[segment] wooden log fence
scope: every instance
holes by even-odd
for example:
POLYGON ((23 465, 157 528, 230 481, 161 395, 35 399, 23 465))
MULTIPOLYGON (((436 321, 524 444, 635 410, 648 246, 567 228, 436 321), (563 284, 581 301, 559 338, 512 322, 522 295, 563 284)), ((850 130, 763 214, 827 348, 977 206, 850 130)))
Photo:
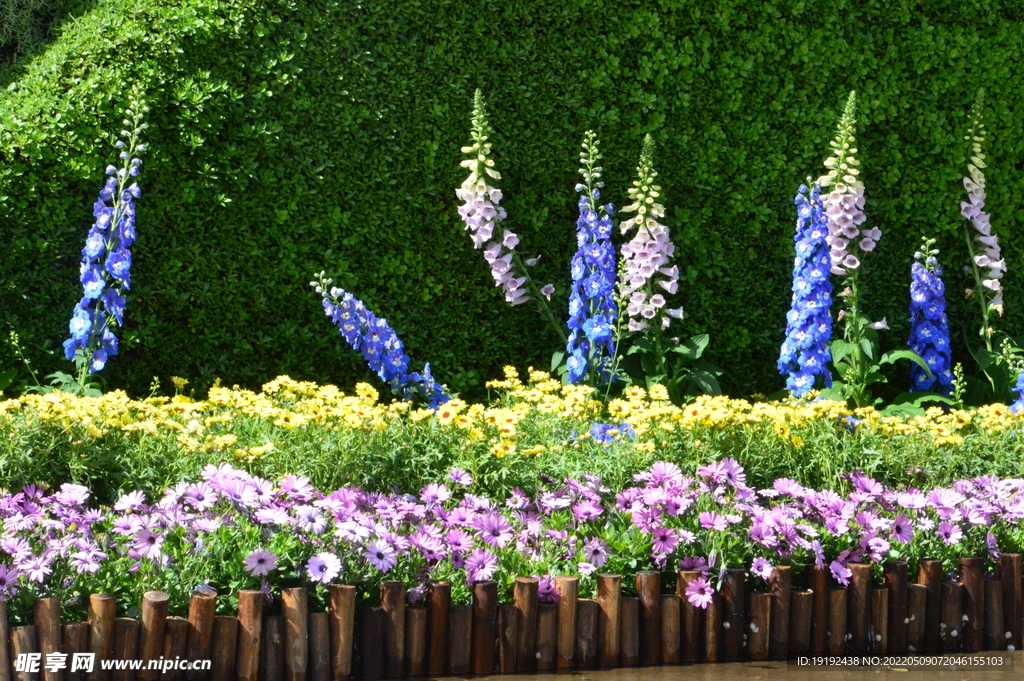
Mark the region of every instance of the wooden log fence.
POLYGON ((356 607, 355 587, 331 585, 326 612, 312 612, 306 588, 285 589, 280 613, 265 611, 266 597, 259 591, 240 591, 238 616, 216 616, 217 593, 207 588, 194 592, 185 618, 169 616, 167 594, 146 592, 137 618, 117 617, 120 604, 108 593, 89 597, 87 622, 62 622, 59 601, 38 599, 29 625, 10 626, 6 605, 0 601, 0 681, 143 681, 154 677, 174 681, 348 681, 427 676, 538 672, 620 666, 783 659, 807 655, 896 655, 935 652, 1018 649, 1024 627, 1024 578, 1020 554, 1003 554, 993 575, 985 576, 983 560, 963 558, 958 581, 944 581, 938 561, 920 561, 916 575, 909 575, 905 561, 885 564, 883 584, 871 584, 868 565, 851 565, 850 585, 837 587, 825 571, 811 566, 803 570, 775 569, 764 592, 745 593, 743 571, 731 569, 706 610, 692 606, 685 590, 701 573, 681 570, 673 584, 656 571, 636 574, 636 596, 623 596, 620 575, 598 575, 596 599, 580 599, 577 577, 556 577, 557 603, 539 602, 536 578, 516 579, 512 604, 499 605, 496 582, 473 584, 473 605, 453 605, 449 583, 433 582, 421 607, 408 607, 402 582, 384 582, 380 607, 356 607), (107 670, 102 660, 144 660, 143 668, 107 670), (46 670, 37 656, 67 656, 64 668, 46 670), (72 668, 72 655, 92 653, 92 669, 72 668), (18 656, 39 660, 38 670, 27 671, 18 656), (206 660, 194 669, 179 663, 206 660))

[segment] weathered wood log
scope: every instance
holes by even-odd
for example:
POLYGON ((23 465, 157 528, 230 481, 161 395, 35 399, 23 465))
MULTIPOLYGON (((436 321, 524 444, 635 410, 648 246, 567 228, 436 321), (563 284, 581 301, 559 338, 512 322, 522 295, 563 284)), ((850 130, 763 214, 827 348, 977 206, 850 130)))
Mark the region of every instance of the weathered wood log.
POLYGON ((1003 553, 1000 558, 1000 578, 1002 582, 1003 600, 1003 612, 1007 630, 1011 633, 1010 639, 1006 641, 1006 645, 1012 645, 1015 649, 1020 650, 1022 646, 1022 618, 1024 618, 1024 592, 1022 592, 1022 555, 1014 553, 1003 553))
POLYGON ((382 608, 378 607, 360 608, 360 638, 359 645, 362 661, 362 677, 364 681, 375 681, 382 678, 385 673, 385 640, 384 642, 387 615, 382 608))
POLYGON ((454 675, 462 675, 472 673, 471 643, 473 639, 473 608, 469 606, 459 606, 451 605, 449 611, 449 621, 448 656, 450 673, 454 675))
POLYGON ((811 617, 812 624, 811 629, 810 653, 817 656, 824 655, 827 650, 827 635, 829 623, 828 609, 830 600, 829 593, 828 568, 811 565, 806 568, 806 588, 810 589, 814 594, 811 617))
POLYGON ((449 615, 451 604, 451 584, 446 581, 436 581, 431 583, 427 599, 428 627, 428 652, 427 673, 432 676, 442 676, 449 673, 448 662, 448 643, 449 615))
POLYGON ((13 668, 11 663, 9 643, 10 641, 10 629, 6 601, 0 600, 0 681, 12 681, 12 676, 13 668))
POLYGON ((491 674, 494 670, 495 664, 494 660, 497 620, 497 584, 491 580, 486 582, 476 582, 473 586, 473 626, 472 633, 473 639, 472 650, 473 672, 477 674, 491 674))
POLYGON ((790 607, 789 653, 791 657, 808 656, 810 647, 813 604, 816 594, 810 590, 795 590, 791 592, 790 607))
POLYGON ((517 671, 517 649, 519 616, 517 607, 510 605, 500 605, 497 611, 497 654, 496 665, 497 671, 503 674, 511 674, 517 671))
POLYGON ((1003 600, 1003 585, 1001 580, 996 579, 992 580, 984 580, 985 600, 985 612, 984 645, 986 650, 1005 650, 1012 637, 1012 632, 1008 631, 1004 623, 1003 600))
MULTIPOLYGON (((21 656, 39 652, 37 628, 34 624, 26 626, 14 627, 11 630, 10 647, 10 655, 16 660, 21 656)), ((13 678, 17 681, 37 681, 41 674, 24 671, 13 671, 13 678)))
POLYGON ((95 655, 93 672, 88 675, 89 681, 110 681, 110 671, 102 668, 101 661, 111 659, 113 644, 114 625, 116 617, 116 598, 109 594, 91 594, 89 602, 88 614, 89 634, 89 651, 95 655))
POLYGON ((851 572, 848 589, 847 623, 848 647, 853 653, 863 655, 868 653, 868 637, 870 600, 870 566, 862 563, 851 563, 846 566, 851 572))
MULTIPOLYGON (((56 598, 40 598, 35 601, 34 608, 34 619, 40 652, 44 663, 50 653, 62 653, 60 607, 60 600, 56 598)), ((63 681, 63 669, 51 670, 42 665, 41 678, 45 681, 63 681)))
POLYGON ((640 605, 638 597, 621 597, 620 604, 620 625, 619 629, 620 659, 621 666, 637 666, 640 661, 640 605))
POLYGON ((768 592, 772 597, 771 628, 769 636, 769 655, 771 659, 786 660, 789 655, 789 640, 790 598, 792 587, 792 574, 790 566, 775 565, 768 580, 768 592))
POLYGON ((848 595, 846 586, 829 589, 828 620, 826 642, 826 653, 830 656, 841 656, 846 654, 847 648, 847 617, 848 595))
POLYGON ((331 675, 330 634, 329 614, 325 612, 310 613, 308 620, 309 644, 309 681, 330 681, 331 675))
POLYGON ((724 607, 723 620, 722 646, 725 661, 739 661, 743 654, 743 642, 745 618, 744 614, 745 608, 745 570, 739 569, 728 569, 723 582, 721 593, 724 607))
POLYGON ((259 678, 263 681, 284 681, 285 667, 284 652, 285 648, 284 633, 285 625, 283 616, 270 616, 262 618, 261 647, 261 657, 259 678))
POLYGON ((635 582, 641 610, 641 662, 646 665, 652 665, 661 663, 661 573, 656 571, 641 571, 636 574, 635 582))
POLYGON ((264 594, 258 590, 240 590, 238 596, 238 614, 239 628, 236 644, 236 660, 235 667, 238 681, 259 681, 260 648, 262 629, 264 594))
POLYGON ((556 589, 560 594, 557 606, 557 643, 556 666, 558 670, 569 670, 574 666, 576 643, 576 628, 578 589, 578 577, 572 576, 556 576, 554 580, 556 589))
POLYGON ((556 670, 557 645, 557 605, 552 603, 540 603, 538 607, 536 649, 536 668, 538 672, 551 671, 556 670))
POLYGON ((677 594, 661 594, 661 655, 663 664, 679 664, 681 660, 681 652, 680 643, 681 639, 680 608, 680 600, 677 594))
POLYGON ((518 671, 532 672, 536 665, 536 637, 539 582, 535 577, 515 577, 513 592, 513 599, 518 615, 517 629, 516 660, 518 671))
POLYGON ((722 639, 724 615, 725 607, 721 593, 716 591, 705 609, 704 654, 705 661, 711 663, 724 661, 724 643, 722 639))
POLYGON ((927 587, 920 584, 908 584, 908 600, 908 653, 920 653, 924 646, 925 618, 927 594, 927 587))
POLYGON ((750 605, 748 631, 748 652, 751 660, 758 661, 768 660, 770 652, 770 634, 772 597, 770 593, 751 593, 750 598, 750 605))
MULTIPOLYGON (((154 669, 148 669, 148 662, 159 658, 162 654, 169 597, 166 593, 158 591, 149 591, 144 594, 142 602, 139 641, 139 657, 143 662, 142 668, 135 676, 140 681, 156 681, 161 675, 161 671, 154 669)), ((254 676, 251 681, 257 681, 254 676)))
MULTIPOLYGON (((204 660, 211 659, 211 655, 215 612, 217 600, 217 592, 212 589, 203 588, 193 591, 191 596, 188 615, 188 630, 186 655, 189 660, 204 660)), ((209 670, 195 669, 184 672, 184 678, 188 681, 207 681, 209 670)))
POLYGON ((352 672, 352 661, 355 633, 355 587, 350 585, 340 585, 332 584, 329 588, 330 595, 328 607, 331 659, 331 681, 348 681, 352 672))
POLYGON ((65 672, 65 681, 83 681, 86 677, 86 671, 73 669, 74 654, 88 653, 88 641, 89 627, 87 622, 75 622, 62 625, 62 650, 67 656, 67 668, 65 672))
POLYGON ((406 588, 404 582, 397 580, 384 580, 380 586, 381 607, 385 615, 384 643, 385 665, 385 674, 387 678, 398 678, 402 676, 405 667, 404 660, 405 644, 404 640, 405 626, 406 588))
POLYGON ((907 601, 908 571, 908 566, 905 560, 899 561, 888 561, 884 563, 885 584, 889 592, 888 598, 887 653, 894 655, 905 655, 908 651, 908 633, 909 617, 907 601))
MULTIPOLYGON (((141 625, 138 620, 131 618, 116 618, 114 627, 113 644, 111 654, 111 660, 132 660, 138 658, 139 649, 139 641, 141 634, 141 625)), ((133 669, 127 668, 120 670, 114 670, 111 675, 112 681, 132 681, 136 678, 133 669)))
POLYGON ((309 636, 308 627, 309 619, 307 590, 302 587, 282 589, 282 606, 284 625, 284 672, 286 681, 307 681, 308 669, 309 636))
POLYGON ((427 633, 427 623, 428 615, 425 607, 407 607, 405 611, 405 675, 410 676, 421 676, 425 674, 426 668, 427 633))
POLYGON ((926 600, 924 624, 924 638, 921 651, 926 652, 936 652, 942 648, 941 631, 942 615, 941 611, 942 595, 942 574, 941 561, 937 560, 927 559, 919 561, 917 583, 926 587, 926 600))
POLYGON ((598 617, 598 652, 599 664, 603 667, 615 667, 619 665, 620 657, 620 646, 619 642, 620 626, 621 591, 621 575, 597 575, 597 603, 599 608, 598 617))
POLYGON ((163 662, 162 672, 160 677, 161 681, 179 681, 183 676, 182 670, 176 668, 186 655, 189 623, 185 618, 169 616, 165 622, 165 631, 163 648, 162 652, 163 662))
POLYGON ((680 598, 682 638, 681 644, 683 662, 697 662, 703 660, 704 611, 690 603, 686 594, 686 588, 694 581, 703 576, 699 570, 680 570, 677 574, 677 594, 680 598))
POLYGON ((577 604, 575 657, 578 668, 592 668, 598 665, 598 631, 599 607, 596 601, 591 599, 578 599, 577 604))
POLYGON ((941 582, 941 621, 940 626, 942 650, 946 652, 960 650, 963 638, 962 629, 965 623, 962 618, 963 613, 962 608, 963 588, 961 582, 941 582))
POLYGON ((231 679, 235 676, 237 649, 237 643, 240 627, 237 617, 229 616, 214 616, 211 655, 211 667, 208 679, 212 681, 218 681, 222 679, 231 679))
POLYGON ((889 619, 888 610, 889 606, 888 602, 889 592, 887 587, 871 588, 871 600, 868 639, 868 651, 877 656, 885 655, 888 644, 888 623, 889 619))
POLYGON ((961 578, 963 586, 963 614, 967 616, 963 626, 962 639, 963 651, 975 651, 983 649, 984 643, 985 590, 984 585, 984 559, 963 557, 961 561, 961 578))

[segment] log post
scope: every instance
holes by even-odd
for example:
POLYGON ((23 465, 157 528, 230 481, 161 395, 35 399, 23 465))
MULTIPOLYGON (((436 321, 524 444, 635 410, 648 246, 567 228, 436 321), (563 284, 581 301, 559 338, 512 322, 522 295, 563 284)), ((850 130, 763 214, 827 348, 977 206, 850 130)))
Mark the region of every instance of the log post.
MULTIPOLYGON (((155 660, 161 656, 163 648, 166 620, 169 602, 169 597, 166 593, 158 591, 149 591, 144 594, 142 602, 139 642, 139 656, 143 661, 142 669, 135 676, 140 681, 156 681, 161 675, 159 670, 147 669, 149 660, 155 660)), ((251 681, 257 681, 254 676, 251 681)))
POLYGON ((497 611, 497 671, 503 674, 512 674, 516 672, 517 666, 517 649, 519 616, 517 607, 510 605, 500 605, 497 611))
POLYGON ((539 583, 536 578, 528 577, 515 577, 513 596, 517 617, 516 663, 518 671, 532 672, 536 665, 536 634, 537 624, 538 590, 539 583))
MULTIPOLYGON (((135 618, 116 618, 114 627, 113 644, 111 655, 111 659, 118 660, 130 660, 137 659, 139 654, 139 644, 141 625, 135 618)), ((112 681, 133 681, 135 674, 130 668, 122 670, 115 670, 111 675, 112 681)))
MULTIPOLYGON (((26 626, 14 627, 11 629, 10 650, 10 655, 16 660, 20 656, 39 652, 37 630, 36 625, 30 625, 26 626)), ((39 677, 39 673, 22 672, 14 671, 13 678, 17 681, 36 681, 39 677)))
POLYGON ((355 586, 332 584, 329 587, 329 603, 328 608, 331 660, 331 681, 348 681, 352 671, 352 656, 354 640, 355 612, 355 586))
POLYGON ((574 663, 576 643, 576 628, 578 589, 578 577, 572 576, 555 576, 555 588, 560 594, 557 606, 557 650, 556 667, 560 670, 572 669, 574 663))
POLYGON ((330 681, 331 675, 330 635, 329 614, 325 612, 319 613, 310 613, 308 622, 309 640, 309 675, 310 681, 330 681))
POLYGON ((837 587, 829 590, 828 620, 826 642, 826 651, 829 656, 842 656, 846 654, 847 646, 847 618, 848 596, 847 587, 837 587))
POLYGON ((380 586, 381 607, 386 616, 384 634, 385 672, 387 678, 400 678, 404 671, 404 653, 406 589, 404 582, 396 580, 384 580, 380 586))
POLYGON ((677 594, 661 594, 661 601, 661 656, 663 664, 679 664, 681 660, 680 642, 681 638, 680 619, 680 600, 677 594))
POLYGON ((625 666, 637 666, 640 661, 640 603, 638 597, 621 597, 620 604, 620 623, 619 632, 620 654, 620 665, 625 666))
POLYGON ((847 617, 848 644, 852 652, 863 655, 868 653, 868 637, 870 600, 870 565, 861 563, 851 563, 846 566, 852 573, 849 579, 847 617))
POLYGON ((427 624, 428 615, 426 607, 407 607, 405 613, 405 674, 409 676, 423 676, 426 670, 427 624))
POLYGON ((751 593, 750 598, 750 606, 748 642, 748 650, 751 660, 756 661, 768 660, 770 652, 770 634, 772 597, 770 593, 751 593))
POLYGON ((474 583, 472 588, 473 594, 472 658, 473 662, 473 672, 477 674, 491 674, 494 670, 495 664, 494 659, 497 619, 497 583, 492 581, 474 583))
POLYGON ((905 655, 908 651, 908 634, 909 616, 907 602, 908 566, 905 560, 899 561, 887 561, 884 565, 885 582, 889 592, 888 601, 888 627, 887 632, 888 644, 886 652, 893 655, 905 655))
MULTIPOLYGON (((164 665, 179 662, 186 654, 189 623, 187 619, 179 617, 167 617, 165 624, 165 633, 162 654, 164 665)), ((179 681, 182 677, 182 671, 172 666, 163 671, 160 677, 161 681, 179 681)))
POLYGON ((271 616, 262 618, 261 648, 261 658, 259 674, 260 681, 283 681, 285 672, 284 652, 285 648, 284 637, 284 618, 280 616, 271 616))
POLYGON ((941 609, 942 597, 942 576, 941 561, 928 559, 919 561, 917 583, 926 587, 926 601, 924 623, 924 638, 922 652, 935 652, 942 649, 941 624, 943 622, 941 609))
POLYGON ((360 608, 361 625, 360 630, 360 648, 362 655, 362 677, 364 681, 376 681, 384 676, 384 640, 387 616, 381 607, 360 608))
POLYGON ((264 600, 264 594, 258 590, 241 590, 238 595, 238 613, 239 629, 236 644, 236 673, 239 681, 258 681, 259 677, 260 645, 260 639, 262 631, 262 612, 264 600))
POLYGON ((726 573, 722 588, 722 595, 724 607, 723 620, 723 649, 725 661, 737 661, 741 659, 743 652, 743 642, 745 618, 744 614, 745 604, 745 570, 739 569, 729 569, 726 573))
POLYGON ((89 602, 88 614, 89 634, 89 652, 94 653, 94 671, 88 675, 89 681, 108 681, 110 677, 109 670, 102 669, 101 661, 111 659, 113 644, 114 625, 116 616, 116 598, 109 594, 91 594, 89 602))
POLYGON ((807 656, 810 649, 812 612, 816 594, 810 590, 795 590, 791 592, 790 609, 789 652, 792 657, 807 656))
POLYGON ((557 643, 557 606, 552 603, 540 603, 538 608, 536 648, 537 671, 556 671, 557 643))
MULTIPOLYGON (((88 653, 88 645, 89 625, 85 622, 75 622, 62 625, 62 649, 67 656, 67 669, 65 675, 65 681, 85 681, 86 673, 81 670, 72 670, 72 664, 74 653, 88 653)), ((3 678, 3 672, 0 670, 0 678, 3 678)))
POLYGON ((1018 650, 1022 648, 1022 618, 1024 618, 1024 593, 1022 593, 1022 554, 1003 554, 1000 559, 1000 578, 1002 582, 1003 600, 1003 612, 1007 630, 1011 633, 1010 639, 1006 641, 1006 645, 1011 645, 1018 650))
POLYGON ((661 658, 661 573, 656 571, 642 571, 637 573, 635 580, 637 593, 640 602, 641 612, 641 660, 644 665, 660 664, 661 658))
POLYGON ((721 662, 724 658, 724 645, 722 639, 723 624, 725 607, 721 593, 717 592, 712 594, 711 600, 705 610, 704 653, 704 660, 710 663, 721 662))
POLYGON ((1003 585, 1000 579, 984 580, 985 600, 985 636, 984 641, 986 650, 1005 650, 1012 637, 1012 632, 1008 631, 1004 623, 1003 600, 1003 585))
POLYGON ((232 616, 215 616, 213 626, 212 648, 211 653, 212 657, 209 678, 214 681, 221 679, 230 679, 234 677, 237 651, 237 642, 240 626, 237 618, 232 616))
POLYGON ((597 575, 597 603, 599 608, 598 617, 598 652, 599 662, 602 667, 614 667, 619 665, 620 655, 619 644, 621 596, 621 575, 597 575))
POLYGON ((963 612, 962 608, 963 588, 961 582, 942 582, 941 589, 941 620, 940 627, 942 648, 944 652, 961 650, 963 636, 962 628, 965 623, 962 619, 963 612))
MULTIPOLYGON (((40 598, 35 601, 34 610, 34 617, 39 648, 42 655, 42 660, 45 664, 48 655, 62 652, 61 637, 60 600, 56 598, 40 598)), ((62 670, 49 671, 43 664, 41 668, 41 678, 45 681, 63 681, 64 674, 62 670)))
POLYGON ((812 591, 814 595, 812 603, 810 653, 817 656, 824 655, 827 650, 827 635, 829 623, 828 609, 830 600, 827 568, 810 565, 806 571, 806 587, 812 591))
POLYGON ((771 627, 769 649, 770 659, 784 660, 788 658, 789 650, 790 597, 792 586, 792 574, 790 566, 777 565, 773 567, 767 583, 768 591, 772 598, 771 627))
POLYGON ((925 620, 927 589, 923 584, 909 584, 907 592, 908 608, 908 653, 918 653, 922 651, 924 644, 925 620))
POLYGON ((0 600, 0 681, 12 681, 12 673, 13 669, 11 664, 9 643, 11 639, 11 635, 8 618, 6 601, 0 600))
POLYGON ((447 645, 448 641, 449 615, 451 604, 451 586, 449 582, 432 582, 428 594, 427 602, 428 620, 428 654, 427 673, 432 676, 442 676, 448 674, 447 645))
POLYGON ((985 599, 984 576, 984 559, 963 557, 961 561, 961 576, 963 587, 963 614, 967 616, 963 629, 962 641, 963 651, 976 651, 984 648, 984 628, 985 599))
POLYGON ((702 660, 704 626, 703 617, 704 611, 690 603, 685 592, 690 583, 701 577, 702 573, 697 570, 679 570, 677 578, 677 594, 680 599, 681 611, 682 645, 682 662, 697 662, 702 660))
POLYGON ((309 620, 307 588, 297 587, 282 590, 282 605, 284 625, 284 672, 286 681, 307 681, 308 669, 309 635, 308 628, 309 620))
MULTIPOLYGON (((217 594, 215 590, 206 588, 194 590, 191 596, 188 615, 187 658, 191 660, 200 660, 211 659, 211 654, 213 639, 213 633, 217 594)), ((186 681, 207 681, 209 670, 187 670, 185 674, 186 681)))
POLYGON ((589 668, 596 667, 598 663, 598 631, 599 607, 596 601, 591 599, 578 599, 577 604, 575 659, 579 668, 589 668))
POLYGON ((452 606, 449 610, 449 621, 448 656, 451 675, 463 675, 472 673, 471 642, 473 638, 473 610, 471 606, 452 606))
POLYGON ((871 600, 868 639, 868 649, 873 655, 880 656, 886 653, 888 641, 889 602, 888 604, 889 590, 885 587, 871 588, 871 600))

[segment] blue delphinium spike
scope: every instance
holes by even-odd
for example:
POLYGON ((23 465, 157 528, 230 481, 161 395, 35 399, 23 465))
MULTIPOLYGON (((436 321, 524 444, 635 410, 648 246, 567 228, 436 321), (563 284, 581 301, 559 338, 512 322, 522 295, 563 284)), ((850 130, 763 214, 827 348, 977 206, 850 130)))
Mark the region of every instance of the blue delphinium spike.
POLYGON ((929 238, 915 255, 915 261, 912 266, 910 313, 911 330, 908 344, 912 350, 922 357, 932 372, 931 376, 921 367, 916 364, 911 365, 911 391, 930 391, 949 395, 952 390, 954 376, 952 370, 950 340, 941 268, 936 258, 938 251, 931 248, 935 241, 929 238))

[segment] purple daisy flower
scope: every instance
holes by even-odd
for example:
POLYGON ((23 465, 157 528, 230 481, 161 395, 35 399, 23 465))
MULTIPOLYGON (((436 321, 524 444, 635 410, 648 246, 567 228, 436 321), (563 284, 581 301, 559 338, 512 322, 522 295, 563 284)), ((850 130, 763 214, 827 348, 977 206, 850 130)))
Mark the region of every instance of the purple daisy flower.
POLYGON ((751 572, 765 580, 768 580, 771 576, 773 568, 772 564, 766 559, 761 557, 757 557, 753 561, 751 568, 751 572))
POLYGON ((909 543, 914 535, 914 531, 913 524, 905 513, 901 513, 893 520, 892 527, 892 536, 895 541, 899 543, 909 543))
POLYGON ((497 568, 497 557, 487 549, 475 549, 465 561, 465 568, 467 572, 467 583, 471 585, 475 582, 489 580, 493 575, 497 568))
POLYGON ((450 471, 448 477, 457 484, 465 487, 472 485, 473 479, 471 475, 462 469, 455 468, 450 471))
POLYGON ((329 552, 323 552, 311 558, 306 565, 306 570, 309 577, 312 581, 324 584, 329 584, 340 573, 341 563, 337 556, 329 552))
POLYGON ((381 539, 377 539, 369 545, 363 555, 371 564, 383 573, 387 572, 397 564, 397 556, 394 547, 387 542, 381 539))
POLYGON ((666 527, 661 527, 654 530, 652 541, 652 552, 657 555, 665 555, 670 554, 675 549, 678 544, 678 538, 674 530, 666 527))
POLYGON ((277 556, 269 550, 263 549, 257 549, 250 552, 243 561, 244 568, 253 576, 267 576, 270 572, 278 567, 277 556))
POLYGON ((499 514, 493 513, 483 516, 479 523, 479 529, 484 542, 498 548, 503 548, 513 536, 512 527, 504 517, 499 514))
POLYGON ((712 600, 714 589, 705 577, 701 576, 691 582, 686 588, 685 593, 688 601, 691 605, 705 610, 712 600))

